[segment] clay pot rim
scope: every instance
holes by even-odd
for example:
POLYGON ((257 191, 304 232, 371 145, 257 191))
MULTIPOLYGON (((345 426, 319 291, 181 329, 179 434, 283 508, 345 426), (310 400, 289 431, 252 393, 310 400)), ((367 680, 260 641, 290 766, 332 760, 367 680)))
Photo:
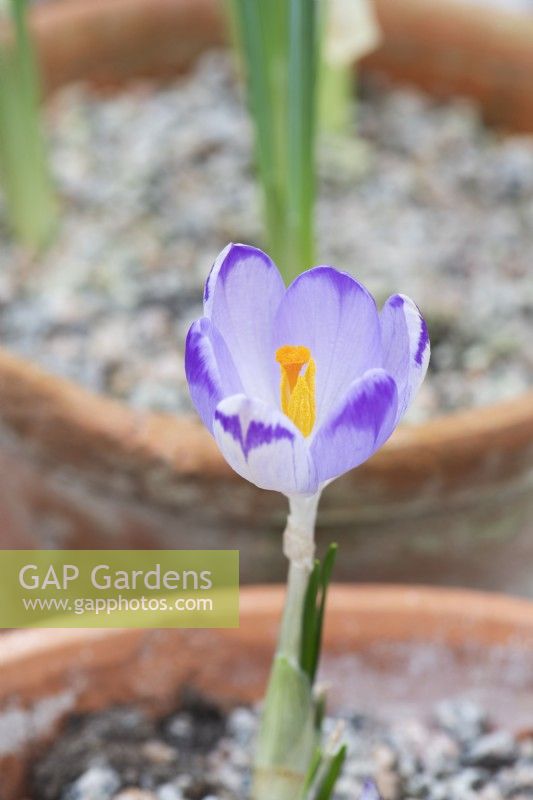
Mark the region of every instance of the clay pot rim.
MULTIPOLYGON (((150 459, 172 463, 173 470, 177 475, 233 478, 241 480, 226 463, 209 432, 193 414, 175 415, 157 412, 140 412, 115 399, 94 393, 68 379, 50 374, 32 362, 0 349, 0 374, 7 381, 25 388, 32 398, 31 405, 53 407, 56 420, 65 421, 68 427, 82 425, 97 440, 113 441, 119 449, 128 441, 128 449, 141 450, 150 459)), ((482 456, 484 451, 490 452, 496 441, 506 441, 508 437, 518 438, 520 446, 530 441, 533 428, 533 389, 514 399, 478 408, 471 408, 444 415, 417 425, 407 424, 400 426, 381 451, 372 458, 372 462, 384 468, 393 468, 397 461, 410 458, 420 451, 430 450, 437 461, 460 458, 462 454, 482 456)))
MULTIPOLYGON (((0 350, 0 374, 6 386, 10 382, 19 388, 9 395, 16 400, 24 391, 32 393, 24 421, 17 420, 17 407, 10 413, 17 429, 28 439, 31 435, 41 441, 47 436, 28 417, 28 409, 34 408, 37 417, 43 406, 52 410, 56 424, 71 431, 81 426, 98 440, 104 439, 120 450, 140 452, 148 459, 171 464, 177 476, 237 479, 220 454, 213 440, 197 419, 189 415, 176 416, 154 412, 140 413, 117 400, 93 393, 66 379, 49 374, 31 362, 0 350)), ((511 400, 479 408, 470 408, 439 416, 425 423, 402 426, 372 461, 379 472, 395 469, 427 451, 431 451, 432 464, 455 464, 464 457, 480 462, 496 448, 523 456, 533 437, 533 389, 511 400)), ((105 46, 109 46, 109 34, 121 36, 121 28, 116 26, 117 12, 131 8, 135 14, 145 13, 153 0, 71 0, 38 6, 31 13, 41 49, 54 55, 54 38, 73 22, 80 28, 80 21, 90 20, 92 38, 99 29, 105 46)), ((198 13, 197 25, 215 26, 220 24, 219 10, 211 0, 160 0, 156 7, 162 16, 179 8, 179 12, 190 14, 193 7, 198 13)), ((492 9, 483 16, 483 20, 513 19, 513 14, 492 9)), ((464 8, 446 4, 443 15, 468 16, 464 8)), ((424 5, 420 0, 411 0, 408 13, 417 14, 424 5)), ((210 43, 219 41, 219 31, 207 30, 204 40, 210 43)), ((68 44, 67 53, 71 57, 73 45, 84 47, 77 41, 68 44)), ((524 471, 524 464, 511 468, 515 475, 524 471)), ((132 20, 132 28, 139 35, 138 24, 139 17, 132 20)), ((83 68, 91 68, 83 61, 83 68)))
MULTIPOLYGON (((376 640, 386 638, 391 628, 397 628, 403 640, 422 640, 438 630, 439 641, 462 642, 466 630, 472 642, 483 645, 505 643, 508 637, 520 636, 520 643, 533 650, 533 600, 492 592, 458 588, 394 584, 367 584, 363 585, 333 584, 329 592, 326 626, 326 647, 341 637, 328 629, 327 620, 332 620, 332 628, 340 617, 358 621, 357 638, 376 640), (375 617, 385 626, 386 634, 376 630, 375 617)), ((138 640, 152 633, 152 629, 125 628, 87 628, 65 629, 35 628, 5 632, 0 639, 0 693, 3 686, 2 675, 5 670, 12 670, 18 663, 39 659, 68 650, 75 655, 82 648, 103 642, 107 644, 138 640)), ((259 584, 240 588, 241 627, 252 619, 265 621, 275 619, 281 614, 285 593, 284 585, 259 584)), ((262 625, 256 624, 251 632, 247 631, 248 638, 255 638, 258 643, 264 643, 265 634, 262 625)), ((238 634, 239 629, 233 629, 228 635, 238 634)))

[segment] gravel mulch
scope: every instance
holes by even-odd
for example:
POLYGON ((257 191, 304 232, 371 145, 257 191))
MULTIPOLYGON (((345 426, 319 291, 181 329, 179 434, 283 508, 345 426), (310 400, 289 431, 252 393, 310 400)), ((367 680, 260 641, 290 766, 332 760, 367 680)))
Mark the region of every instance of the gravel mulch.
MULTIPOLYGON (((64 208, 58 239, 39 260, 32 260, 9 240, 5 212, 0 203, 0 341, 7 347, 89 388, 125 400, 136 408, 180 412, 191 410, 183 372, 183 342, 190 322, 201 313, 201 287, 216 253, 230 240, 261 244, 261 228, 253 166, 250 125, 227 55, 212 53, 204 58, 191 75, 164 89, 143 85, 113 98, 98 97, 82 86, 65 89, 55 97, 48 114, 52 167, 64 208)), ((533 283, 530 273, 533 248, 533 137, 502 137, 482 126, 476 108, 467 102, 440 104, 418 92, 366 86, 356 112, 361 138, 323 143, 320 149, 319 260, 349 271, 365 282, 381 301, 396 290, 412 295, 428 317, 433 344, 432 369, 409 418, 416 422, 461 407, 482 405, 518 395, 533 384, 533 283)))
MULTIPOLYGON (((257 723, 257 712, 246 707, 236 708, 226 718, 214 705, 190 696, 178 712, 158 722, 151 721, 135 708, 122 708, 74 720, 53 747, 35 767, 33 773, 33 800, 248 800, 250 760, 257 723)), ((489 718, 480 708, 468 701, 446 701, 440 703, 429 720, 409 719, 394 723, 383 723, 365 716, 349 716, 344 721, 344 738, 348 746, 348 758, 334 800, 358 800, 364 779, 371 777, 375 779, 384 800, 530 800, 533 794, 533 734, 518 738, 502 729, 492 730, 489 718)), ((325 726, 330 730, 339 722, 328 719, 325 726)))

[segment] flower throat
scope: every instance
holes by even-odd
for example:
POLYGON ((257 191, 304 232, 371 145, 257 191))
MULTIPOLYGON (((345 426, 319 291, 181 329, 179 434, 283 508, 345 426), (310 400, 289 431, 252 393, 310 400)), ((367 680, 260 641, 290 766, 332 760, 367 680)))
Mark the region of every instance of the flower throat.
POLYGON ((277 349, 275 356, 281 370, 280 390, 281 404, 282 411, 288 416, 305 437, 310 434, 314 426, 316 418, 316 396, 315 381, 316 365, 308 347, 297 345, 285 345, 277 349))

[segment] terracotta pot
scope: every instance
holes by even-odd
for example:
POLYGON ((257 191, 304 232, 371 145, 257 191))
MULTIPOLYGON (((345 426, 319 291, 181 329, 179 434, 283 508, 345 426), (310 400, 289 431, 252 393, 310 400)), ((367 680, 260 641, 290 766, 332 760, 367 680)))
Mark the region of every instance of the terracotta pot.
POLYGON ((467 95, 480 101, 488 121, 515 130, 533 132, 533 95, 530 89, 533 71, 533 15, 519 12, 472 4, 467 0, 439 0, 435 2, 424 0, 374 0, 385 35, 384 46, 367 59, 367 66, 381 71, 397 80, 413 83, 439 96, 448 97, 459 94, 467 95))
MULTIPOLYGON (((280 497, 254 489, 230 473, 209 436, 194 419, 135 413, 124 405, 91 394, 4 352, 0 352, 0 470, 1 546, 126 547, 190 545, 193 535, 197 547, 245 547, 253 535, 255 559, 246 562, 243 580, 271 580, 284 574, 279 537, 285 507, 280 497)), ((340 578, 436 581, 495 587, 533 593, 531 570, 533 543, 527 524, 533 509, 533 392, 512 402, 451 415, 417 427, 400 429, 389 444, 365 466, 331 485, 323 500, 319 525, 323 539, 337 538, 344 547, 340 578)), ((116 83, 147 74, 173 74, 185 68, 199 51, 223 40, 221 9, 213 0, 62 0, 36 7, 32 18, 48 89, 85 77, 100 83, 116 83)), ((487 35, 484 28, 500 18, 489 12, 468 13, 452 3, 428 4, 417 0, 377 1, 385 33, 384 47, 368 62, 372 68, 421 81, 431 75, 444 87, 445 58, 421 61, 421 52, 464 54, 490 51, 493 59, 505 59, 506 68, 498 79, 499 97, 515 97, 521 73, 532 74, 530 54, 487 35), (418 73, 407 74, 405 65, 414 44, 418 73), (501 85, 508 75, 506 95, 501 85)), ((448 91, 469 90, 469 84, 447 81, 448 91)), ((523 90, 520 107, 527 108, 532 94, 523 90)), ((513 105, 507 100, 500 105, 501 113, 513 105)), ((510 112, 508 124, 517 122, 510 112)))
MULTIPOLYGON (((380 71, 396 80, 410 82, 443 96, 462 94, 474 97, 480 101, 490 122, 517 130, 533 131, 533 96, 530 90, 533 67, 533 15, 471 4, 466 0, 400 0, 373 0, 383 33, 383 45, 363 62, 365 67, 380 71)), ((117 84, 136 75, 168 76, 187 68, 193 58, 205 48, 224 42, 223 3, 219 0, 51 0, 34 11, 34 21, 45 71, 46 87, 51 90, 70 81, 89 78, 102 83, 117 84)))
MULTIPOLYGON (((113 704, 136 703, 154 713, 168 713, 183 685, 193 686, 225 705, 253 701, 262 695, 276 633, 282 601, 281 587, 243 589, 240 629, 223 631, 165 630, 38 630, 9 633, 0 638, 0 795, 3 800, 20 800, 28 764, 54 735, 67 715, 101 709, 113 704)), ((331 707, 371 713, 385 718, 426 713, 438 700, 455 696, 468 697, 489 706, 493 720, 515 730, 530 728, 533 715, 533 603, 501 596, 463 591, 390 587, 353 588, 336 586, 331 592, 327 619, 323 676, 331 682, 331 707)))

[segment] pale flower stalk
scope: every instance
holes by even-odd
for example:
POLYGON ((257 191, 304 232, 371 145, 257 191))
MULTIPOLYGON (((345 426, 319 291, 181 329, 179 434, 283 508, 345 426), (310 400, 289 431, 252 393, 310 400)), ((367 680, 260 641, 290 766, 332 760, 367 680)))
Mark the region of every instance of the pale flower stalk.
POLYGON ((316 516, 320 492, 310 497, 296 496, 290 499, 290 512, 284 534, 284 552, 289 561, 287 591, 278 644, 265 701, 262 722, 257 744, 254 780, 252 795, 253 800, 266 800, 274 797, 280 800, 301 797, 313 755, 318 746, 311 681, 300 665, 301 633, 301 620, 309 579, 314 563, 316 516))

